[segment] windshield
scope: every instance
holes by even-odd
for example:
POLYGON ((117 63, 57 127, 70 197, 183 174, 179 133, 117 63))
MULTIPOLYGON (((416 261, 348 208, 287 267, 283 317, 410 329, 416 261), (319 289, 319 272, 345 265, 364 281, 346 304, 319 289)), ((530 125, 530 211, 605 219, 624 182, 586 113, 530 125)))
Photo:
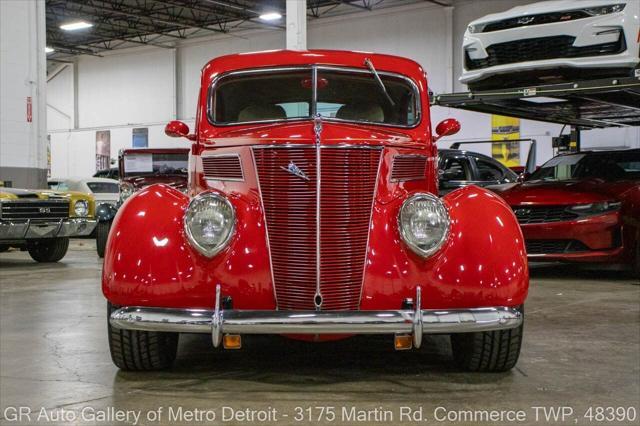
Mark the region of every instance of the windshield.
POLYGON ((125 176, 154 175, 158 175, 177 174, 186 175, 188 168, 188 153, 127 153, 124 157, 124 168, 125 176))
POLYGON ((91 191, 91 192, 96 193, 114 193, 114 194, 119 192, 119 187, 117 183, 105 182, 87 182, 87 185, 91 191))
POLYGON ((386 92, 382 88, 373 73, 368 70, 356 71, 319 68, 317 72, 317 101, 313 100, 313 69, 294 70, 259 71, 228 75, 216 82, 210 93, 209 111, 210 119, 214 124, 225 125, 241 123, 296 119, 310 119, 314 113, 329 119, 407 127, 416 125, 419 121, 418 106, 419 96, 416 88, 405 78, 380 72, 378 73, 386 92))
POLYGON ((527 180, 559 181, 592 178, 598 178, 606 180, 617 180, 640 179, 640 151, 627 151, 600 153, 576 154, 556 157, 547 162, 527 180))

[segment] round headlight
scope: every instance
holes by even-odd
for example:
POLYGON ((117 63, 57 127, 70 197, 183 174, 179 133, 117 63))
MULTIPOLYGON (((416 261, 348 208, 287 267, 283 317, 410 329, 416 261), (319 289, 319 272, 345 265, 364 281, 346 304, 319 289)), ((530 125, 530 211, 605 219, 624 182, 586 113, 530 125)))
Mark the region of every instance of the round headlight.
POLYGON ((135 191, 134 187, 131 184, 124 182, 120 184, 119 193, 119 197, 121 202, 123 202, 132 195, 135 191))
POLYGON ((88 214, 88 205, 87 201, 83 200, 78 200, 77 202, 76 200, 74 207, 74 211, 76 216, 87 216, 88 214))
POLYGON ((399 224, 401 239, 417 254, 424 257, 429 256, 439 250, 446 240, 448 235, 450 222, 447 209, 439 198, 431 194, 424 193, 414 195, 406 200, 400 209, 399 218, 399 224))
POLYGON ((224 197, 218 194, 212 193, 207 193, 194 197, 191 201, 184 215, 184 225, 187 237, 192 246, 205 256, 212 257, 221 251, 229 242, 233 233, 235 225, 235 212, 230 202, 224 197))

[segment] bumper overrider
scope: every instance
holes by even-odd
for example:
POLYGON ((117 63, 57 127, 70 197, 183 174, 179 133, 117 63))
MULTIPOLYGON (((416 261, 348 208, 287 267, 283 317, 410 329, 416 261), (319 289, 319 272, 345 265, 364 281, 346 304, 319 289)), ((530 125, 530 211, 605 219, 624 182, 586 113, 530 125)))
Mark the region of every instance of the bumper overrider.
POLYGON ((14 240, 37 239, 84 236, 90 235, 97 223, 95 219, 89 218, 70 218, 66 219, 41 221, 43 220, 0 220, 0 240, 14 240))
POLYGON ((110 323, 113 328, 146 331, 190 333, 210 333, 214 347, 219 347, 224 335, 259 334, 397 334, 412 335, 413 347, 417 348, 421 346, 423 334, 448 334, 499 330, 519 327, 523 321, 523 314, 520 309, 512 307, 492 307, 457 309, 421 309, 421 287, 417 287, 414 309, 375 311, 295 311, 273 310, 225 310, 221 308, 221 285, 216 285, 215 310, 197 309, 184 309, 128 306, 119 308, 110 314, 110 323))

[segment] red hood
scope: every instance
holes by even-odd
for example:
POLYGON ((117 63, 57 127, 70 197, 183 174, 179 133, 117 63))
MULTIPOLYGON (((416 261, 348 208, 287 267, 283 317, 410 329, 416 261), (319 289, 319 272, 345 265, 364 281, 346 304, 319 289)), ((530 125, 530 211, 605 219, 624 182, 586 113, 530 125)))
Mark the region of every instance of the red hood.
POLYGON ((495 186, 491 189, 505 199, 509 205, 569 205, 616 200, 627 191, 638 186, 637 182, 626 181, 616 182, 608 182, 598 179, 591 179, 587 180, 576 180, 557 182, 532 181, 528 182, 495 186))
MULTIPOLYGON (((287 123, 277 123, 270 125, 257 125, 253 127, 231 128, 227 131, 220 133, 215 137, 205 138, 201 141, 205 146, 213 144, 217 147, 251 145, 267 145, 283 143, 290 143, 311 144, 315 143, 314 124, 312 120, 307 120, 287 123)), ((378 145, 410 146, 423 148, 427 145, 423 142, 416 142, 409 133, 404 133, 381 126, 332 122, 328 120, 323 120, 321 133, 322 143, 327 145, 336 144, 350 144, 374 146, 378 145)))
POLYGON ((159 183, 166 184, 177 189, 182 190, 186 189, 187 185, 187 174, 183 175, 161 175, 143 176, 127 177, 121 180, 132 185, 137 190, 141 189, 150 185, 159 183))

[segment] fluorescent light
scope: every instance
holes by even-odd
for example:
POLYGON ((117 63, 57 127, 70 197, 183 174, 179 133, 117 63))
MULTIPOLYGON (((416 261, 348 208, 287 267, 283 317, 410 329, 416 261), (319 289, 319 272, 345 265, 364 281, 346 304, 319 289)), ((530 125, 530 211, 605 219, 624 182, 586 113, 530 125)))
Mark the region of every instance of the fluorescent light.
POLYGON ((550 97, 536 96, 537 97, 524 98, 520 98, 520 100, 527 101, 527 102, 543 104, 544 103, 554 103, 567 102, 567 99, 554 98, 550 97))
POLYGON ((268 12, 270 13, 265 13, 259 16, 259 19, 267 21, 271 21, 278 20, 282 18, 282 16, 280 13, 276 12, 268 12))
POLYGON ((93 26, 93 24, 83 21, 76 21, 78 22, 67 23, 69 24, 60 25, 60 29, 67 31, 74 31, 89 28, 93 26))
POLYGON ((55 49, 47 46, 46 48, 45 46, 45 51, 46 53, 50 53, 55 52, 55 49))

